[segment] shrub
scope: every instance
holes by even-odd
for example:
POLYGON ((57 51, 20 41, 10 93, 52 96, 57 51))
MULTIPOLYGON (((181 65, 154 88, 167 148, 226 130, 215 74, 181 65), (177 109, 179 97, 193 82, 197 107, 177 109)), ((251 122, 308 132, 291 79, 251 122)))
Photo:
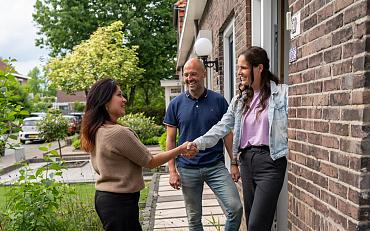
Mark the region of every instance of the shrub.
POLYGON ((72 147, 75 149, 80 149, 80 136, 79 134, 75 134, 72 138, 72 147))
POLYGON ((159 143, 159 137, 157 136, 155 136, 144 140, 143 143, 143 144, 148 145, 155 145, 159 143))
POLYGON ((141 141, 141 142, 145 143, 145 141, 154 137, 162 134, 164 130, 164 127, 156 124, 155 123, 152 117, 146 117, 145 118, 144 113, 139 113, 135 114, 128 114, 121 118, 120 118, 119 122, 123 125, 128 127, 135 131, 141 141))
MULTIPOLYGON (((166 151, 166 144, 167 132, 164 132, 159 138, 158 142, 162 151, 166 151)), ((176 140, 176 145, 178 142, 178 129, 177 131, 176 140)))
POLYGON ((47 115, 38 124, 38 128, 42 137, 46 139, 49 142, 56 140, 58 141, 58 143, 60 155, 62 157, 60 140, 64 139, 67 135, 68 129, 68 121, 64 118, 62 114, 57 112, 58 111, 51 111, 47 113, 47 115))
POLYGON ((165 113, 165 106, 161 107, 154 107, 150 106, 144 107, 132 107, 132 106, 127 108, 127 114, 138 114, 142 113, 147 117, 151 117, 155 123, 155 124, 159 125, 163 125, 163 120, 165 113))
MULTIPOLYGON (((13 190, 9 190, 8 195, 9 200, 6 210, 3 214, 4 218, 3 224, 5 225, 5 229, 10 231, 15 230, 64 230, 63 219, 57 216, 62 200, 63 196, 68 194, 69 192, 67 185, 57 182, 53 177, 62 175, 62 165, 56 162, 51 162, 46 166, 38 169, 34 171, 26 164, 24 168, 20 170, 20 176, 13 190)), ((47 161, 51 161, 51 159, 47 156, 45 160, 47 161)), ((56 151, 52 151, 52 155, 57 155, 56 151)), ((39 148, 44 151, 48 148, 39 148)))

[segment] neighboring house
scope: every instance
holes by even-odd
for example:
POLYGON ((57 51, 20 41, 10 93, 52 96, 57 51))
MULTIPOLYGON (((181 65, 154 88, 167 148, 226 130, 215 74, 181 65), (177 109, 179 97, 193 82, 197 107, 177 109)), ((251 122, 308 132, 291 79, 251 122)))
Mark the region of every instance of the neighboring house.
MULTIPOLYGON (((21 84, 26 84, 27 82, 30 78, 30 77, 23 75, 22 75, 18 73, 13 73, 13 76, 16 77, 16 78, 19 82, 21 84)), ((0 60, 0 69, 3 70, 8 66, 3 62, 0 60)))
POLYGON ((161 86, 165 88, 165 100, 166 110, 171 100, 177 96, 181 93, 181 84, 179 80, 180 79, 170 79, 166 80, 160 80, 161 86))
POLYGON ((68 94, 65 92, 58 90, 57 93, 57 98, 55 103, 53 103, 53 108, 55 108, 61 110, 63 114, 68 114, 72 112, 74 112, 74 103, 78 102, 82 103, 86 103, 86 96, 85 92, 81 91, 78 91, 72 94, 68 94))
POLYGON ((206 86, 224 95, 228 102, 236 94, 239 81, 236 77, 236 58, 246 47, 257 45, 266 49, 271 59, 271 70, 285 83, 289 84, 289 151, 286 183, 280 196, 277 215, 273 230, 370 230, 370 110, 369 43, 370 25, 368 20, 370 9, 368 1, 364 0, 284 0, 280 1, 270 0, 180 0, 175 5, 175 19, 178 35, 177 74, 182 77, 182 68, 188 58, 195 56, 193 45, 197 39, 203 37, 207 38, 212 42, 213 48, 208 60, 218 59, 219 71, 209 67, 206 86))

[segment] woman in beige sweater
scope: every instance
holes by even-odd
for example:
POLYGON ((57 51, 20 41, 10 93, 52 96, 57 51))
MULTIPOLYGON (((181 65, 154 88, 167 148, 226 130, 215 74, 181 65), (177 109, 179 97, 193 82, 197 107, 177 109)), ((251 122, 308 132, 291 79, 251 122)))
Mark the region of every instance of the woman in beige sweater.
POLYGON ((140 194, 140 190, 144 188, 144 184, 142 172, 142 167, 151 168, 159 166, 174 158, 181 153, 190 156, 196 154, 195 150, 187 150, 187 142, 174 149, 152 156, 148 150, 140 141, 135 133, 127 127, 117 124, 117 120, 125 114, 125 108, 126 100, 122 95, 122 91, 113 79, 105 79, 97 82, 93 85, 88 93, 84 117, 82 122, 81 141, 82 148, 91 154, 91 158, 92 164, 97 174, 95 201, 95 208, 101 220, 105 230, 116 231, 129 230, 131 231, 142 230, 139 221, 139 213, 138 202, 140 194))

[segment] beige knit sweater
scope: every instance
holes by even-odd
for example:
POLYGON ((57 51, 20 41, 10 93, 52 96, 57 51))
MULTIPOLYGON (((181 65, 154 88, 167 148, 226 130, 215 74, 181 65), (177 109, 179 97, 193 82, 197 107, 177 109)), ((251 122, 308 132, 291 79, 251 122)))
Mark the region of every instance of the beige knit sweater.
POLYGON ((147 148, 142 144, 133 131, 126 127, 119 125, 109 125, 100 127, 97 132, 95 142, 95 149, 91 154, 91 159, 93 167, 98 174, 96 184, 96 189, 100 191, 123 193, 130 193, 137 192, 144 188, 144 184, 142 172, 142 167, 149 163, 152 157, 147 148))

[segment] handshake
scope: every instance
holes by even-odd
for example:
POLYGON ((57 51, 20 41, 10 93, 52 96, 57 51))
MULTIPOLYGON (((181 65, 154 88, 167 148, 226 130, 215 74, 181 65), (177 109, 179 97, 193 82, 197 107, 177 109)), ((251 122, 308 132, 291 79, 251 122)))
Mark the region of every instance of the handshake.
POLYGON ((181 151, 181 155, 185 157, 190 158, 194 157, 199 151, 195 143, 188 141, 179 146, 179 147, 181 151))

